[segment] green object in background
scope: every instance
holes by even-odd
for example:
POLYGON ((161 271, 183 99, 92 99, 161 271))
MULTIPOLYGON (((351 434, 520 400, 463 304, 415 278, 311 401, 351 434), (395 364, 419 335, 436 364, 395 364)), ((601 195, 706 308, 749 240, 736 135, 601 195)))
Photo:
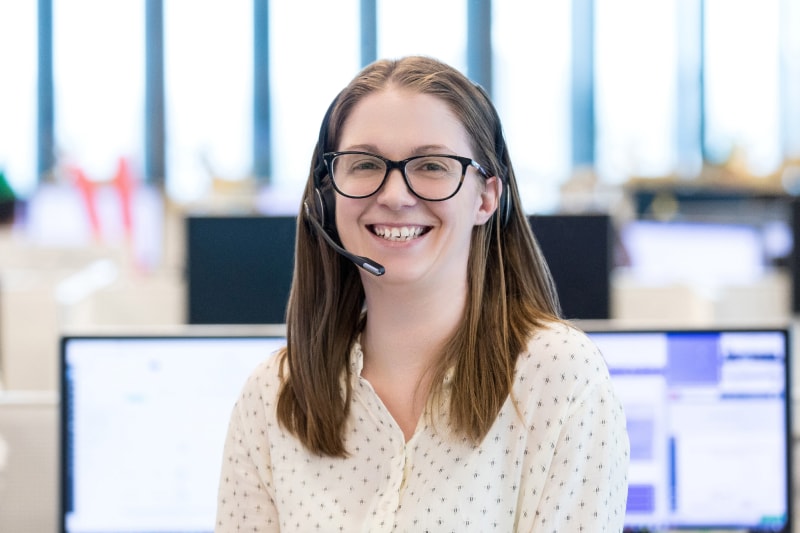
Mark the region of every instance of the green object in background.
POLYGON ((13 202, 15 199, 15 195, 8 182, 2 169, 0 169, 0 202, 13 202))
POLYGON ((0 225, 4 226, 13 223, 16 209, 16 200, 15 195, 8 182, 2 169, 0 169, 0 225))

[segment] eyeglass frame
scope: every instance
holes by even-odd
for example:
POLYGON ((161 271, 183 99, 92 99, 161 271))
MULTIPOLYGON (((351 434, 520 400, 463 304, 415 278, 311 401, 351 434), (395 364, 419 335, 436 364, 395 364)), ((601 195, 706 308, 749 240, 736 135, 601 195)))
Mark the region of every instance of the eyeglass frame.
POLYGON ((337 193, 348 198, 357 199, 368 198, 378 193, 385 184, 389 175, 394 168, 399 170, 408 189, 415 197, 425 201, 438 202, 450 199, 460 191, 468 168, 475 168, 486 180, 492 177, 487 169, 472 159, 467 157, 450 154, 425 154, 413 156, 402 160, 392 160, 373 153, 361 151, 339 151, 323 153, 323 158, 331 183, 337 193), (462 173, 457 187, 451 194, 443 198, 432 199, 424 197, 414 190, 406 173, 406 167, 409 162, 427 157, 445 157, 459 162, 462 166, 462 173), (386 166, 386 171, 384 177, 374 191, 366 195, 353 195, 345 193, 339 189, 333 176, 332 165, 332 160, 338 156, 350 154, 374 157, 384 162, 386 166))

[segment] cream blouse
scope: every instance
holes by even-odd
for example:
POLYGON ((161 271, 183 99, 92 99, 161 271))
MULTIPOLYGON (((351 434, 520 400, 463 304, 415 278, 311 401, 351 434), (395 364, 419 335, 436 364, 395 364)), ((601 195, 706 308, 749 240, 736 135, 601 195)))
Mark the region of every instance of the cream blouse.
POLYGON ((582 532, 622 531, 625 511, 629 446, 624 413, 610 381, 602 355, 582 332, 561 323, 536 332, 518 362, 513 394, 518 400, 522 417, 508 398, 485 438, 479 444, 447 435, 448 416, 446 407, 438 411, 433 426, 427 413, 422 416, 414 436, 406 443, 402 432, 368 382, 360 376, 364 356, 356 343, 350 357, 354 391, 346 435, 347 458, 329 458, 310 453, 293 435, 285 431, 277 421, 275 408, 279 385, 277 356, 268 359, 253 372, 233 410, 225 446, 218 501, 216 533, 281 531, 286 532, 487 532, 491 531, 582 532))

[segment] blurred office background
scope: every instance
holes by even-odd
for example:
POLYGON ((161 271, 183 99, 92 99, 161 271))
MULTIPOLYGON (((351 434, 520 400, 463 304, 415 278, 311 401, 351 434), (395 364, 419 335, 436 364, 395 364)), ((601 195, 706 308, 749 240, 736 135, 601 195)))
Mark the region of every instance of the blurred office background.
MULTIPOLYGON (((531 216, 602 215, 610 218, 607 312, 585 318, 712 320, 784 319, 794 315, 792 203, 800 190, 800 34, 800 0, 574 0, 570 2, 515 2, 508 0, 385 1, 375 0, 312 1, 42 0, 35 2, 0 0, 2 92, 0 98, 0 196, 5 214, 0 241, 0 358, 6 387, 54 389, 56 338, 64 328, 100 325, 182 324, 189 321, 187 218, 191 216, 295 216, 322 114, 333 97, 361 66, 377 58, 426 53, 458 66, 492 94, 503 120, 526 211, 531 216)), ((579 231, 559 240, 581 246, 579 231)), ((578 290, 584 279, 565 281, 578 290)))
MULTIPOLYGON (((800 0, 740 0, 515 2, 503 0, 285 2, 281 1, 46 0, 26 2, 0 1, 2 94, 0 101, 0 163, 5 220, 0 238, 0 356, 6 386, 53 389, 55 340, 64 327, 188 323, 187 217, 192 216, 295 216, 322 114, 333 97, 361 66, 379 57, 427 53, 454 64, 490 91, 503 119, 527 213, 533 216, 599 214, 610 218, 607 313, 589 318, 712 320, 725 319, 781 319, 793 316, 792 204, 800 189, 800 35, 800 0)), ((562 241, 579 243, 580 235, 567 234, 562 241)))
MULTIPOLYGON (((265 236, 296 215, 321 117, 331 100, 360 67, 377 58, 429 54, 457 66, 490 92, 502 117, 525 208, 556 270, 562 296, 579 295, 568 317, 682 325, 720 323, 792 323, 800 315, 797 246, 800 210, 800 0, 573 0, 564 2, 496 0, 307 0, 38 0, 0 0, 0 339, 0 392, 41 395, 54 406, 58 399, 58 342, 65 331, 183 326, 192 323, 259 322, 255 319, 197 314, 198 291, 215 281, 231 294, 236 279, 271 280, 279 276, 268 267, 249 272, 235 261, 269 255, 292 259, 291 239, 265 236), (248 222, 236 241, 213 233, 216 221, 248 222), (197 242, 226 250, 222 263, 206 262, 197 242), (594 278, 569 268, 591 264, 594 278), (268 218, 283 221, 272 229, 263 225, 268 218)), ((210 299, 199 311, 227 310, 210 299)))

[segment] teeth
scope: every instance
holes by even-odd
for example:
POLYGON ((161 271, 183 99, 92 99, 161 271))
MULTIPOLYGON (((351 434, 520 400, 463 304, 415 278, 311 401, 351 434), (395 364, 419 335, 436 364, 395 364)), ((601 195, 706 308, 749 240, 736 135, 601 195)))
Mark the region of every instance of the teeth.
POLYGON ((423 228, 418 226, 389 227, 377 226, 373 229, 375 234, 387 240, 394 241, 405 241, 413 239, 419 236, 422 232, 423 228))

